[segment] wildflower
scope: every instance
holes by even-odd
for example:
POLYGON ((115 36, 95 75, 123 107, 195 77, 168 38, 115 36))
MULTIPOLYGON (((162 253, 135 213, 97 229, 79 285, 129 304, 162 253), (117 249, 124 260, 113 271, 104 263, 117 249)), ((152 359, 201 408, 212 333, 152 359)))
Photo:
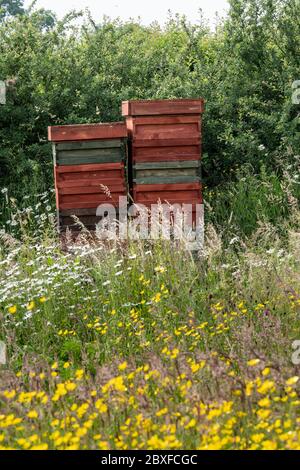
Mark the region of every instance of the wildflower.
POLYGON ((269 440, 267 440, 262 442, 262 446, 263 450, 276 450, 277 448, 277 443, 273 441, 269 440))
POLYGON ((14 305, 8 308, 8 312, 13 315, 17 312, 17 307, 18 306, 14 305))
POLYGON ((257 433, 259 434, 254 434, 251 436, 251 440, 256 443, 259 443, 264 439, 265 435, 261 433, 257 433))
POLYGON ((270 416, 271 412, 269 409, 261 409, 257 411, 257 414, 260 419, 266 419, 270 416))
POLYGON ((185 427, 186 430, 190 429, 196 426, 197 423, 195 419, 193 419, 195 418, 191 419, 187 425, 185 427))
POLYGON ((27 308, 28 311, 32 311, 35 307, 35 303, 36 302, 32 301, 28 303, 26 308, 27 308))
POLYGON ((158 293, 154 296, 152 300, 156 303, 159 303, 161 300, 161 294, 160 292, 158 293))
POLYGON ((159 417, 164 415, 168 413, 168 408, 164 408, 162 409, 157 412, 156 411, 156 416, 159 417))
POLYGON ((47 443, 43 443, 41 444, 37 444, 39 445, 32 446, 30 450, 32 450, 43 451, 48 450, 48 445, 47 443))
POLYGON ((38 418, 38 414, 36 410, 32 410, 27 413, 27 417, 31 419, 35 419, 38 418))
POLYGON ((3 392, 3 396, 4 396, 8 399, 13 399, 16 395, 16 391, 14 390, 8 391, 10 390, 7 390, 3 392))
POLYGON ((299 378, 298 376, 294 376, 292 377, 287 380, 286 379, 286 384, 289 386, 296 384, 298 382, 299 378))
POLYGON ((156 266, 158 267, 154 267, 156 268, 154 269, 156 273, 163 273, 167 270, 162 266, 156 266))
POLYGON ((265 397, 267 398, 264 398, 260 400, 259 399, 258 405, 261 407, 269 407, 271 406, 271 402, 269 398, 265 397))
POLYGON ((125 361, 119 365, 118 368, 120 371, 124 371, 127 367, 127 365, 128 365, 126 361, 125 361))
POLYGON ((77 387, 77 385, 73 382, 67 382, 65 385, 66 390, 69 391, 74 391, 77 387))
POLYGON ((260 363, 260 360, 258 359, 251 359, 253 360, 249 360, 247 363, 247 365, 251 367, 254 366, 255 366, 260 363))
POLYGON ((107 405, 103 402, 104 401, 100 399, 96 401, 95 406, 98 409, 99 413, 106 413, 108 409, 107 405))
POLYGON ((258 393, 262 394, 266 394, 267 393, 275 390, 275 385, 273 381, 267 380, 261 384, 257 389, 258 393))
POLYGON ((79 369, 75 372, 75 376, 78 380, 82 379, 82 378, 84 374, 84 370, 80 369, 79 369))

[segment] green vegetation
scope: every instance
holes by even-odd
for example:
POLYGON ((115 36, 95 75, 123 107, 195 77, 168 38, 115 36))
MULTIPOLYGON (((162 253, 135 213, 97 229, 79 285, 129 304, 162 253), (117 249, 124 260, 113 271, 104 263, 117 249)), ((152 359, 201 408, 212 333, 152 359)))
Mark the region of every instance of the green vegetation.
POLYGON ((300 36, 298 0, 232 0, 230 15, 226 21, 220 20, 215 32, 210 31, 202 17, 195 18, 195 24, 189 24, 183 17, 175 16, 162 28, 156 24, 148 27, 136 23, 106 20, 96 25, 88 15, 71 13, 61 22, 49 11, 32 9, 16 16, 5 16, 0 25, 0 78, 10 80, 8 104, 0 109, 0 181, 16 197, 45 190, 52 186, 52 166, 50 146, 47 142, 47 126, 55 124, 114 121, 120 119, 120 102, 127 99, 191 97, 204 97, 207 103, 204 118, 204 142, 203 177, 209 186, 235 179, 237 170, 245 164, 251 165, 256 173, 263 165, 281 175, 299 151, 299 109, 292 101, 292 83, 299 78, 300 65, 299 52, 300 36))
POLYGON ((27 449, 299 449, 300 355, 295 341, 299 341, 300 269, 299 105, 292 103, 292 83, 300 78, 298 0, 231 0, 230 16, 212 33, 202 21, 195 26, 176 16, 164 28, 107 20, 96 26, 87 14, 82 24, 75 23, 79 16, 73 12, 61 22, 50 11, 22 11, 13 17, 10 10, 3 10, 0 28, 0 78, 9 80, 8 104, 0 108, 0 176, 1 180, 0 209, 3 228, 0 232, 0 340, 7 345, 7 363, 0 366, 0 448, 27 449), (181 245, 161 240, 154 242, 99 241, 84 231, 75 242, 67 237, 62 243, 55 232, 51 151, 45 132, 48 124, 120 120, 120 103, 123 99, 189 97, 203 96, 208 103, 204 119, 204 148, 203 175, 205 184, 206 228, 205 253, 190 253, 181 245))
POLYGON ((299 449, 299 349, 294 344, 299 338, 300 291, 299 287, 300 265, 299 249, 300 215, 295 205, 289 210, 293 224, 287 222, 279 228, 266 221, 246 242, 237 236, 226 242, 211 224, 207 225, 205 255, 193 256, 181 245, 162 240, 155 242, 100 242, 85 232, 74 242, 67 238, 62 248, 54 233, 51 211, 46 217, 48 201, 45 193, 39 197, 41 204, 22 213, 15 208, 11 220, 18 239, 4 231, 1 235, 0 278, 0 337, 7 345, 8 363, 0 369, 0 449, 147 449, 171 448, 208 449, 299 449), (31 224, 35 219, 35 232, 31 232, 31 224))

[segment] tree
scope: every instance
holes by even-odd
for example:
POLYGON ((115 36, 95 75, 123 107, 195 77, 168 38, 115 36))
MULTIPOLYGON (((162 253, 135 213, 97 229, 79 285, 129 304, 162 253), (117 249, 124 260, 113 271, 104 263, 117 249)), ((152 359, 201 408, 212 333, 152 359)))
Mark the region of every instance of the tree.
POLYGON ((0 0, 0 20, 4 19, 9 16, 14 16, 22 14, 25 12, 24 7, 24 0, 0 0))

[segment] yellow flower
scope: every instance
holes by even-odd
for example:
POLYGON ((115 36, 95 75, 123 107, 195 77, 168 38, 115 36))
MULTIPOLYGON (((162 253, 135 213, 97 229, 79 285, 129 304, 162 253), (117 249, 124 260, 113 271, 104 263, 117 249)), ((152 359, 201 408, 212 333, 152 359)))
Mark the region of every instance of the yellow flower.
POLYGON ((257 411, 257 415, 258 415, 260 419, 266 419, 270 416, 271 412, 270 410, 266 409, 261 409, 257 411))
POLYGON ((264 439, 265 435, 261 433, 257 433, 259 434, 254 434, 251 436, 251 440, 256 443, 259 443, 264 439))
POLYGON ((84 373, 84 370, 80 369, 78 369, 75 373, 76 378, 79 380, 83 377, 84 373))
POLYGON ((296 384, 298 382, 299 378, 298 376, 294 376, 292 377, 287 380, 286 379, 286 384, 289 386, 296 384))
POLYGON ((267 441, 263 441, 262 444, 263 450, 276 450, 277 448, 277 443, 273 441, 269 440, 265 440, 267 441))
POLYGON ((15 305, 13 306, 12 306, 8 308, 8 312, 13 315, 17 312, 17 306, 15 305))
POLYGON ((157 412, 156 411, 156 416, 159 417, 164 415, 168 413, 168 408, 164 408, 162 409, 157 412))
POLYGON ((161 293, 157 293, 153 298, 152 300, 156 303, 159 303, 161 300, 161 293))
POLYGON ((73 382, 67 382, 65 385, 66 390, 68 391, 72 391, 76 389, 77 387, 77 385, 73 382))
POLYGON ((7 390, 3 392, 3 395, 8 399, 13 399, 16 395, 16 391, 14 390, 8 391, 10 390, 7 390))
POLYGON ((258 393, 262 394, 266 394, 267 393, 275 390, 275 385, 273 381, 267 380, 261 384, 257 389, 258 393))
POLYGON ((70 367, 70 363, 69 362, 65 362, 63 366, 64 369, 68 369, 70 367))
POLYGON ((33 310, 35 306, 35 302, 33 301, 32 301, 28 303, 27 306, 27 310, 31 311, 32 310, 33 310))
POLYGON ((271 406, 271 402, 269 398, 265 397, 267 398, 264 398, 258 401, 258 405, 261 407, 267 407, 267 408, 271 406))
POLYGON ((42 296, 44 297, 42 297, 39 299, 40 303, 45 303, 47 301, 46 297, 42 296))
POLYGON ((246 385, 245 392, 246 396, 251 396, 254 386, 253 382, 251 381, 247 382, 246 381, 246 385))
POLYGON ((258 359, 251 359, 253 360, 249 360, 247 363, 247 365, 251 367, 256 365, 260 363, 260 360, 258 359))
POLYGON ((27 417, 31 419, 35 419, 38 418, 38 414, 36 410, 32 410, 27 413, 27 417))
POLYGON ((190 429, 196 426, 197 423, 195 419, 194 418, 190 420, 190 421, 185 427, 186 430, 190 429))
POLYGON ((108 409, 107 405, 103 402, 104 401, 100 399, 96 401, 95 406, 101 414, 102 413, 106 413, 108 409))
POLYGON ((266 368, 262 371, 262 375, 265 376, 269 375, 270 373, 270 368, 266 367, 268 368, 266 368))
POLYGON ((167 270, 162 266, 158 266, 156 267, 155 268, 155 272, 159 273, 163 273, 167 270))
POLYGON ((126 369, 128 364, 127 363, 125 360, 124 362, 119 365, 118 368, 121 372, 122 371, 126 369))
POLYGON ((48 445, 47 443, 44 443, 31 447, 30 451, 31 450, 43 451, 48 450, 48 445))

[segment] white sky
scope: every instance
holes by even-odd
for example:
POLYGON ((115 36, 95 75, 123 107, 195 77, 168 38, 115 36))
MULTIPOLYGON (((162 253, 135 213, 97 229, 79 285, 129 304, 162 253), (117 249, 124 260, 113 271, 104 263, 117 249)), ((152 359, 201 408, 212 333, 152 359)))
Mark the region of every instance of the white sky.
MULTIPOLYGON (((97 22, 105 15, 109 16, 113 18, 119 17, 124 20, 140 16, 143 23, 148 24, 155 20, 163 23, 167 16, 169 8, 174 13, 179 13, 184 14, 191 20, 196 23, 198 18, 198 12, 200 8, 203 10, 204 16, 208 18, 212 23, 217 11, 221 17, 225 15, 228 8, 228 4, 227 0, 151 0, 147 1, 139 0, 53 0, 38 0, 35 7, 42 7, 55 11, 60 18, 69 11, 73 9, 80 10, 88 7, 92 13, 93 18, 97 22)), ((25 0, 26 7, 31 4, 33 0, 25 0)))

